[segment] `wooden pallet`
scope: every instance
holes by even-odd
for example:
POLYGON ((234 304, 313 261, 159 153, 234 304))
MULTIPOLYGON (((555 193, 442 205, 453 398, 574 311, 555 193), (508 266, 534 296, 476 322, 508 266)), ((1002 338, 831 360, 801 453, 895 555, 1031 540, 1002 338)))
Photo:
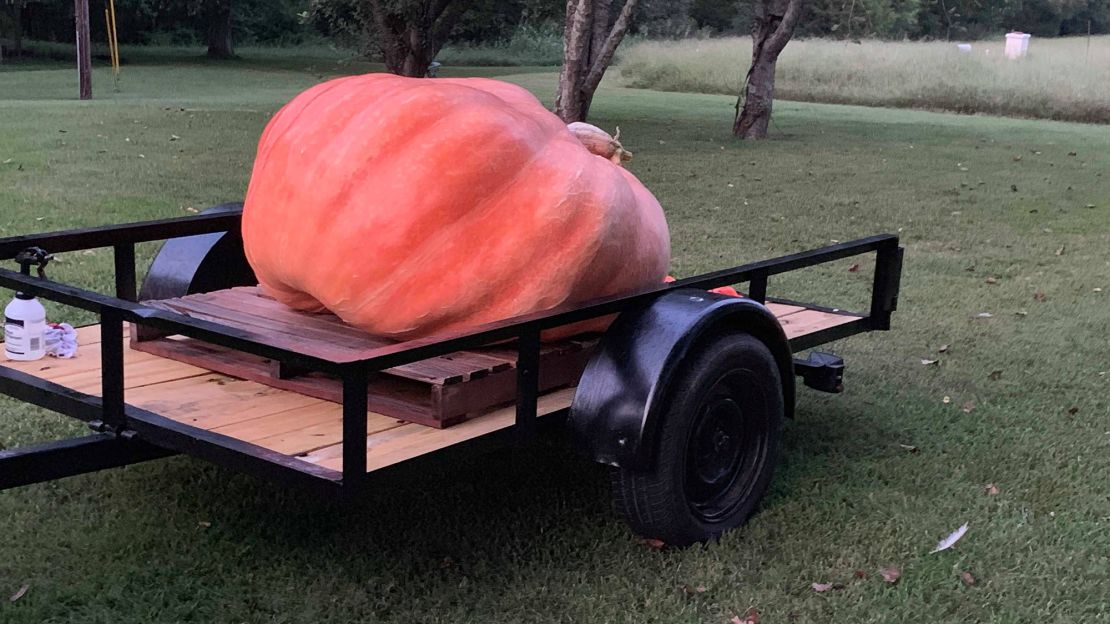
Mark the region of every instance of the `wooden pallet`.
MULTIPOLYGON (((439 428, 452 426, 491 409, 511 403, 515 399, 517 354, 514 349, 504 347, 465 351, 388 369, 368 387, 369 408, 394 418, 439 428)), ((395 343, 390 340, 375 338, 347 324, 332 314, 311 314, 295 311, 264 295, 255 287, 244 287, 143 303, 155 307, 245 330, 263 333, 277 346, 325 359, 351 357, 371 349, 395 343)), ((132 339, 131 348, 240 378, 330 401, 342 402, 341 380, 321 374, 291 370, 267 359, 180 336, 164 336, 146 340, 132 339)), ((596 344, 596 339, 567 340, 542 346, 540 358, 540 392, 575 385, 596 344)))
MULTIPOLYGON (((200 367, 134 349, 125 349, 125 396, 127 403, 156 413, 186 425, 213 432, 335 470, 342 470, 342 407, 338 403, 218 373, 200 367)), ((367 414, 367 471, 384 468, 480 436, 513 426, 516 410, 510 404, 443 430, 399 420, 372 410, 367 414)), ((78 329, 79 352, 76 358, 63 360, 49 358, 32 362, 0 361, 0 365, 98 397, 101 391, 100 329, 97 325, 78 329)), ((789 305, 769 304, 769 308, 778 316, 789 339, 849 322, 859 318, 789 305)), ((565 388, 544 393, 538 401, 538 415, 543 417, 570 407, 575 389, 565 388)))

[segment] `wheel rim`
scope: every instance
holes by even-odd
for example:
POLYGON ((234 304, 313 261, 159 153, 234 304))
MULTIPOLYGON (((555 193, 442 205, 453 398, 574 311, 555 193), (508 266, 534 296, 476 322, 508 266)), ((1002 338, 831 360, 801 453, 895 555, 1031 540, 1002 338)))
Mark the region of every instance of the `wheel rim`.
POLYGON ((745 371, 733 370, 722 375, 703 396, 697 407, 687 444, 685 484, 687 500, 692 512, 703 521, 711 523, 727 519, 747 497, 754 486, 767 454, 767 441, 756 415, 762 410, 744 410, 737 400, 745 392, 752 392, 757 385, 747 382, 745 371))

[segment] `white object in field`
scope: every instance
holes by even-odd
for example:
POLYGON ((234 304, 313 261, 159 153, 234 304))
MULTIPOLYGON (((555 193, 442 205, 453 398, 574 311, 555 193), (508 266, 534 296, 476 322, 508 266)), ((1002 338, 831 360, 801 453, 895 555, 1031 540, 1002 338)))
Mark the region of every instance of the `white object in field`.
POLYGON ((40 359, 45 355, 45 331, 46 327, 45 310, 41 303, 35 298, 18 292, 16 296, 4 309, 4 352, 6 357, 11 360, 28 361, 40 359))
POLYGON ((59 358, 66 359, 76 356, 78 346, 76 329, 67 323, 52 323, 45 329, 45 348, 48 355, 59 358))
POLYGON ((1027 55, 1031 35, 1026 33, 1016 32, 1007 33, 1004 54, 1007 58, 1012 59, 1022 58, 1027 55))
POLYGON ((962 53, 969 53, 973 50, 971 44, 962 43, 957 45, 958 50, 962 53))

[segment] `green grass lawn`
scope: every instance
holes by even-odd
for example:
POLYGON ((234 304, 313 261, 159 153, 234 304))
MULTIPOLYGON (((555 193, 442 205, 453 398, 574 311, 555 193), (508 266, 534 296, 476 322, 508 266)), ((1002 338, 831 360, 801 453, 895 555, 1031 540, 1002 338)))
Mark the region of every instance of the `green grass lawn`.
MULTIPOLYGON (((610 88, 600 91, 591 122, 620 128, 636 159, 630 165, 665 206, 672 231, 675 275, 683 275, 881 232, 900 232, 907 248, 903 292, 893 332, 856 337, 832 346, 849 364, 846 394, 831 397, 801 390, 797 420, 787 428, 783 464, 761 514, 716 545, 658 552, 637 542, 610 509, 605 470, 551 444, 438 466, 411 465, 378 480, 360 504, 348 509, 184 457, 0 493, 0 599, 30 585, 18 601, 0 600, 0 622, 146 623, 151 622, 726 622, 753 607, 771 622, 1100 622, 1110 613, 1110 355, 1110 127, 826 105, 779 103, 770 142, 738 143, 728 137, 734 98, 610 88), (927 554, 940 538, 967 521, 971 530, 950 552, 927 554), (893 564, 903 571, 898 585, 887 585, 878 570, 893 564), (813 582, 844 584, 842 589, 816 594, 813 582)), ((125 66, 118 94, 104 68, 97 68, 95 102, 77 103, 70 69, 0 72, 0 198, 0 235, 185 214, 244 194, 257 138, 269 115, 298 91, 351 65, 247 58, 231 64, 146 62, 125 66)), ((772 293, 850 307, 859 303, 868 285, 867 266, 854 273, 847 262, 770 283, 772 293)), ((0 443, 7 447, 82 432, 72 421, 4 399, 0 403, 0 443)), ((108 290, 110 257, 101 253, 64 255, 51 268, 53 277, 108 290)), ((516 70, 508 78, 550 99, 555 76, 516 70)), ((56 319, 86 321, 88 317, 51 308, 56 319)))

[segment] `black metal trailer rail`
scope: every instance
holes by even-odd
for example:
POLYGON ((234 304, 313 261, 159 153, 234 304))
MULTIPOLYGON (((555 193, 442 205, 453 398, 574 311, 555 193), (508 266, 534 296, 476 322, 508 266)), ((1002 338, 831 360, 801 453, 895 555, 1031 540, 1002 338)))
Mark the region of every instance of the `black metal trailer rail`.
POLYGON ((0 239, 0 260, 10 260, 32 246, 54 253, 113 247, 115 297, 30 275, 27 267, 21 272, 0 267, 0 287, 16 290, 98 314, 103 338, 101 352, 102 396, 89 395, 0 366, 0 393, 88 422, 97 434, 88 438, 0 452, 0 489, 158 457, 174 452, 186 453, 281 482, 333 486, 355 491, 367 478, 367 385, 372 377, 385 369, 500 341, 515 340, 518 357, 515 426, 501 433, 532 436, 537 426, 538 371, 541 331, 646 306, 662 295, 678 289, 708 289, 747 282, 749 299, 766 303, 769 277, 862 254, 875 253, 876 259, 869 311, 849 322, 797 338, 789 346, 795 352, 861 332, 888 329, 897 303, 902 251, 895 236, 879 235, 704 274, 640 291, 492 323, 471 331, 403 342, 336 359, 316 357, 274 345, 263 333, 242 330, 143 305, 136 301, 135 244, 202 234, 239 231, 242 211, 229 212, 0 239), (277 361, 284 365, 334 375, 342 379, 342 473, 245 442, 177 422, 126 403, 124 388, 124 323, 189 337, 277 361), (58 466, 58 457, 66 457, 66 467, 58 466))

